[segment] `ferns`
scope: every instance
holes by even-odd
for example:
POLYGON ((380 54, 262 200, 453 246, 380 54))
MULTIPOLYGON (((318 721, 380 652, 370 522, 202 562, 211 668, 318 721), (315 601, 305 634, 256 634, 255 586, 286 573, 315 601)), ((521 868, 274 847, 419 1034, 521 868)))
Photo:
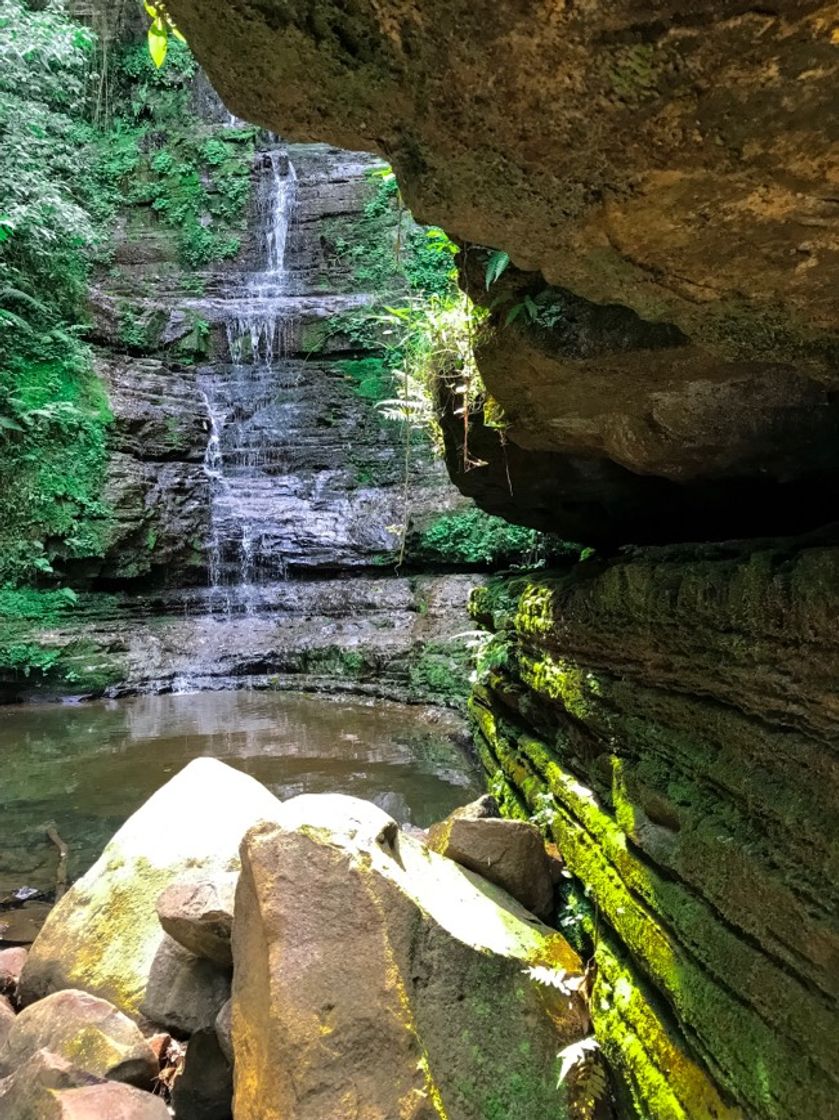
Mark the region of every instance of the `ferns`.
POLYGON ((598 1116, 610 1115, 610 1095, 606 1068, 600 1052, 599 1045, 594 1037, 589 1037, 565 1047, 558 1055, 562 1062, 557 1086, 567 1083, 570 1116, 575 1120, 597 1120, 598 1116))

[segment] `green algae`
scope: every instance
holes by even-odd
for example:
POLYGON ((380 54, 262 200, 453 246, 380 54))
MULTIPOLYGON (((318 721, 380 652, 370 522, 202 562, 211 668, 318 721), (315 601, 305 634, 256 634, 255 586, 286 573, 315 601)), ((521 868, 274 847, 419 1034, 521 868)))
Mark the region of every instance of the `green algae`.
MULTIPOLYGON (((795 982, 727 928, 705 902, 679 884, 665 880, 628 849, 626 828, 631 833, 635 809, 623 786, 619 760, 614 766, 614 807, 601 805, 594 793, 560 765, 554 749, 495 718, 488 693, 477 692, 471 710, 481 731, 479 753, 495 787, 503 785, 546 820, 546 801, 552 798, 555 808, 550 828, 571 871, 582 880, 600 912, 659 991, 665 992, 679 1018, 719 1080, 760 1116, 782 1117, 800 1093, 830 1093, 816 1064, 791 1050, 781 1030, 791 1015, 801 1015, 798 1031, 803 1031, 811 1014, 818 1022, 818 1005, 803 1003, 795 982), (729 992, 728 974, 744 978, 754 1007, 743 1004, 729 992)), ((567 666, 554 665, 533 675, 559 703, 567 699, 578 716, 593 694, 567 666)), ((678 1101, 664 1109, 659 1100, 650 1116, 679 1116, 678 1101)), ((833 1035, 828 1020, 819 1029, 833 1035)), ((637 1069, 632 1075, 635 1082, 644 1081, 637 1069)))

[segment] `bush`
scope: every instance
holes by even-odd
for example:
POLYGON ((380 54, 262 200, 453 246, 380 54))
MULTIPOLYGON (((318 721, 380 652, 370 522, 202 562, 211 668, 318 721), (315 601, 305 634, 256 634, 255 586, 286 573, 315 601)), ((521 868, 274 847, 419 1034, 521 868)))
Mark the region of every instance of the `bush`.
POLYGON ((511 564, 535 566, 556 555, 574 552, 576 547, 537 531, 509 523, 502 519, 488 514, 474 506, 466 509, 441 515, 424 530, 409 548, 408 555, 411 561, 457 566, 471 566, 493 568, 511 564))

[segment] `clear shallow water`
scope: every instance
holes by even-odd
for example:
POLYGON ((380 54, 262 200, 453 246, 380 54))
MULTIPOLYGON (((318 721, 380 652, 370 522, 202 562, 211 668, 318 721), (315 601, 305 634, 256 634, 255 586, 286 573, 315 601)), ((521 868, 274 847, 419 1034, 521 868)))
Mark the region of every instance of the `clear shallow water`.
POLYGON ((112 834, 152 793, 196 756, 213 756, 257 778, 282 799, 304 792, 343 792, 375 801, 398 820, 425 826, 483 792, 476 764, 453 739, 461 723, 448 713, 385 702, 277 692, 232 691, 186 695, 143 696, 75 705, 28 705, 0 709, 0 896, 23 885, 54 887, 57 852, 44 835, 47 822, 54 821, 71 851, 71 877, 77 877, 95 860, 112 834))

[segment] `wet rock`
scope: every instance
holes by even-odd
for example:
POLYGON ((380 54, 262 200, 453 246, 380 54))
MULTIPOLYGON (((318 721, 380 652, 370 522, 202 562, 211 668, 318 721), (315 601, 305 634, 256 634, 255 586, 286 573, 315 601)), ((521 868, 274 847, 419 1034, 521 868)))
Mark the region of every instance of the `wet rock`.
POLYGON ((231 1062, 224 1053, 214 1030, 203 1030, 196 1033, 189 1041, 182 1073, 175 1081, 173 1091, 173 1104, 178 1120, 230 1120, 232 1114, 233 1092, 233 1074, 231 1062))
POLYGON ((141 1086, 150 1086, 158 1071, 158 1063, 152 1050, 135 1023, 107 1002, 83 992, 70 990, 56 993, 25 1009, 13 1022, 0 1051, 0 1071, 11 1073, 43 1048, 72 1063, 86 1073, 141 1086))
POLYGON ((494 818, 482 815, 486 807, 479 802, 455 812, 444 821, 430 826, 427 842, 430 848, 500 886, 535 914, 544 919, 551 917, 554 903, 554 883, 551 865, 541 834, 536 826, 525 821, 494 818))
POLYGON ((162 893, 157 903, 157 912, 162 927, 174 940, 195 955, 223 966, 232 967, 231 937, 236 884, 239 875, 234 874, 198 881, 187 880, 173 884, 162 893))
POLYGON ((230 970, 196 956, 165 935, 151 965, 141 1009, 142 1015, 152 1022, 182 1036, 213 1027, 219 1012, 230 996, 230 970))
POLYGON ((23 946, 0 950, 0 991, 14 992, 18 985, 21 973, 27 958, 28 952, 23 946))
POLYGON ((48 903, 35 901, 26 903, 22 907, 8 911, 0 915, 0 942, 6 942, 15 945, 30 945, 36 940, 52 909, 52 905, 48 903))
POLYGON ((74 987, 102 996, 133 1017, 139 1016, 157 954, 167 937, 157 920, 156 903, 162 891, 187 873, 212 875, 238 869, 238 846, 245 831, 258 820, 275 817, 280 802, 255 780, 210 758, 196 759, 156 793, 116 834, 97 863, 71 888, 50 915, 29 956, 21 978, 21 997, 28 1003, 58 989, 74 987))
POLYGON ((228 1061, 232 1064, 234 1059, 234 1055, 232 1039, 232 999, 226 1002, 220 1011, 216 1019, 215 1028, 220 1048, 228 1061))
POLYGON ((586 1018, 574 994, 538 980, 527 970, 540 966, 556 980, 581 971, 580 961, 561 936, 543 926, 501 890, 401 834, 394 820, 373 805, 339 795, 298 797, 284 804, 279 823, 258 824, 244 839, 233 938, 235 968, 232 1012, 236 1116, 313 1120, 348 1115, 428 1117, 444 1113, 452 1120, 477 1120, 490 1112, 514 1120, 563 1114, 564 1089, 557 1087, 556 1050, 585 1034, 586 1018))

